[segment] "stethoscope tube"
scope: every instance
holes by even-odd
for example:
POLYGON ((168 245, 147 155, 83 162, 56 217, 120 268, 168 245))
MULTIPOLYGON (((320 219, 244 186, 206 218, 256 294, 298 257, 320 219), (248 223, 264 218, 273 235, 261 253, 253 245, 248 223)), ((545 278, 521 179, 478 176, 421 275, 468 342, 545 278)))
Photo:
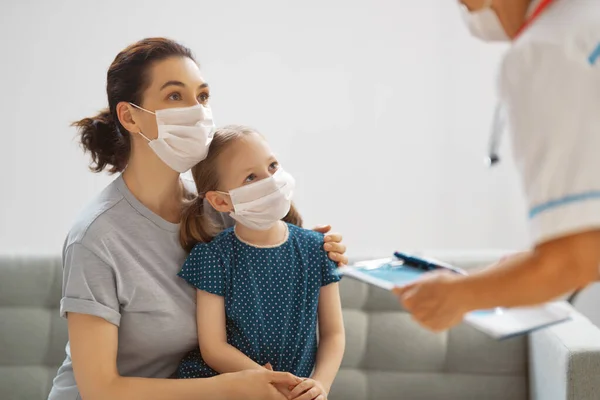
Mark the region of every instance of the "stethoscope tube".
POLYGON ((501 103, 499 101, 495 108, 492 125, 488 147, 488 154, 485 160, 487 166, 490 167, 494 166, 498 164, 500 160, 499 153, 500 141, 505 128, 505 117, 504 110, 501 103))

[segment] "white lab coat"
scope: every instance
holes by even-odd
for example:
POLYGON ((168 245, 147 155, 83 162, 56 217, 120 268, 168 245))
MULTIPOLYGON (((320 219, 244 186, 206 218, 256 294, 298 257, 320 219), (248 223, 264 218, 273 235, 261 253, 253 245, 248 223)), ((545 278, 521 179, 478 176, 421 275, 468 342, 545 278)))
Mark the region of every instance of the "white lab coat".
POLYGON ((536 244, 570 234, 600 227, 600 0, 555 0, 515 41, 503 60, 498 81, 498 92, 506 113, 516 163, 521 176, 528 204, 532 238, 536 244))

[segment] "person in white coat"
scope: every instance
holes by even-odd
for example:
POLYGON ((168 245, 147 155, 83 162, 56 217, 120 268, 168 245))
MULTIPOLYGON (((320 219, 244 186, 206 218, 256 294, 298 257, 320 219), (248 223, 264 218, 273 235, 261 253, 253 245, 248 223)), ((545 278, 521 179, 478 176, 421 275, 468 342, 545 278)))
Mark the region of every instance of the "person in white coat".
MULTIPOLYGON (((501 112, 496 112, 495 137, 502 131, 502 116, 506 117, 514 154, 529 208, 529 226, 534 245, 530 251, 513 256, 465 277, 449 273, 430 273, 415 283, 395 290, 403 305, 422 326, 434 331, 445 330, 461 322, 466 312, 479 309, 535 305, 585 287, 599 278, 600 262, 600 0, 462 0, 460 4, 464 18, 472 34, 485 41, 510 41, 511 45, 502 61, 498 78, 498 93, 501 112)), ((499 157, 492 148, 489 161, 496 163, 499 157)))

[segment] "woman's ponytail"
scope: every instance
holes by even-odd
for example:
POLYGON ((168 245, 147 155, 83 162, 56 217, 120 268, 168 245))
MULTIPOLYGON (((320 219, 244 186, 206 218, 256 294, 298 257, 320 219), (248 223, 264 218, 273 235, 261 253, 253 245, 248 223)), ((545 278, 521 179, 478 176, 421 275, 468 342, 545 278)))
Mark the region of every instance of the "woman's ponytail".
POLYGON ((189 253, 197 243, 208 243, 218 234, 219 228, 211 218, 205 211, 204 199, 198 195, 195 199, 191 200, 185 204, 183 209, 180 227, 180 245, 189 253))
POLYGON ((95 116, 90 118, 85 118, 72 124, 77 128, 80 135, 81 144, 85 151, 91 154, 92 162, 89 168, 95 172, 100 172, 109 166, 109 173, 123 172, 128 162, 131 147, 129 134, 125 135, 121 134, 113 117, 109 110, 105 109, 95 116))

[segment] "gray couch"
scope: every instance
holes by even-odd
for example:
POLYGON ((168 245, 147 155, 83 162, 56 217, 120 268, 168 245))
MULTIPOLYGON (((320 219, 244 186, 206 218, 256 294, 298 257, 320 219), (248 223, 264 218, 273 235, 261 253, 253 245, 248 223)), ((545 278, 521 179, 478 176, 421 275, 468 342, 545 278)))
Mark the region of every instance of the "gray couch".
MULTIPOLYGON (((342 282, 342 293, 347 334, 347 349, 342 368, 330 396, 332 400, 440 399, 517 400, 523 399, 546 400, 570 399, 575 400, 600 399, 600 330, 579 314, 572 322, 536 333, 527 338, 518 338, 498 343, 467 326, 460 326, 445 334, 433 334, 418 327, 389 294, 345 278, 342 282)), ((64 346, 67 338, 66 323, 59 318, 58 307, 60 295, 61 269, 60 258, 0 257, 0 400, 38 400, 46 398, 53 377, 64 356, 64 346)))

